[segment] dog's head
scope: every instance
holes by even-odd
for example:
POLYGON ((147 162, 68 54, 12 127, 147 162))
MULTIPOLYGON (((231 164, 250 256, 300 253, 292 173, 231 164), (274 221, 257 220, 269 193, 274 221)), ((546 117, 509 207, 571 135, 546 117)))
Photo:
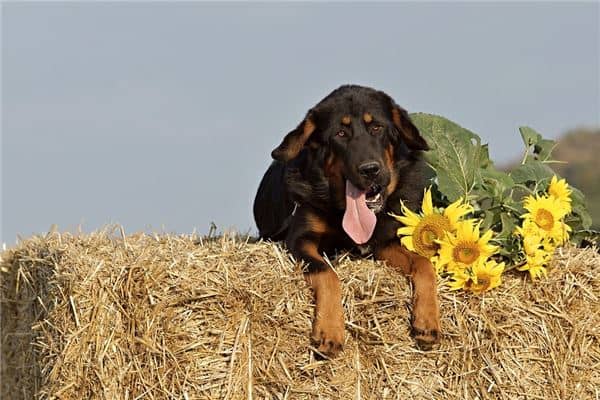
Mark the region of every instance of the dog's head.
POLYGON ((428 145, 410 119, 406 111, 397 105, 387 94, 370 88, 352 85, 341 87, 331 93, 309 111, 298 127, 286 135, 282 142, 272 153, 273 158, 282 162, 288 162, 304 152, 311 153, 311 160, 317 160, 328 181, 333 196, 341 208, 348 207, 348 202, 343 199, 351 196, 364 199, 366 206, 376 213, 382 209, 387 197, 395 190, 398 180, 396 164, 413 157, 415 152, 429 149, 428 145))

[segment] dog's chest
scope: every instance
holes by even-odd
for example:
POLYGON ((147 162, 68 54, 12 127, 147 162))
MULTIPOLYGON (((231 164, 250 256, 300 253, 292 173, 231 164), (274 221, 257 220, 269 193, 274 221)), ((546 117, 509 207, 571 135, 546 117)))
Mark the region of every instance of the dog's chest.
POLYGON ((356 245, 356 247, 358 250, 361 256, 366 256, 372 253, 372 246, 368 244, 364 244, 362 245, 356 245))

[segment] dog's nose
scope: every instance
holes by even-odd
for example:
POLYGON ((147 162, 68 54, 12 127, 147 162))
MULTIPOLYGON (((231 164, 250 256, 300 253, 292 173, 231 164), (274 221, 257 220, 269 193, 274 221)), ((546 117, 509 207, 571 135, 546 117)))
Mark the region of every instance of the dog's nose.
POLYGON ((379 174, 380 170, 380 164, 375 161, 371 161, 373 162, 368 162, 361 164, 358 168, 359 173, 365 177, 368 178, 373 178, 377 176, 379 174))

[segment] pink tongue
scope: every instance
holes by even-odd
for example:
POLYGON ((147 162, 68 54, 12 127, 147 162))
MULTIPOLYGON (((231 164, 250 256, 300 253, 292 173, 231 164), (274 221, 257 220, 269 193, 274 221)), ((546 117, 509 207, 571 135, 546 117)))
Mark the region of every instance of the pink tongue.
POLYGON ((370 238, 374 230, 376 223, 376 216, 367 206, 365 200, 365 192, 361 191, 348 181, 346 181, 346 209, 343 218, 342 225, 345 231, 356 244, 365 244, 370 238))

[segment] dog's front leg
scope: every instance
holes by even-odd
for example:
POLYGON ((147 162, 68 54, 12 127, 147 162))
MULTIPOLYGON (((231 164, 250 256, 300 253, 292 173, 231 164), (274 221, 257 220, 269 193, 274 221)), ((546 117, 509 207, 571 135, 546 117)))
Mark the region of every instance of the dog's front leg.
POLYGON ((312 339, 318 347, 318 351, 329 357, 334 357, 342 350, 344 339, 344 319, 341 301, 341 288, 338 276, 325 261, 319 251, 319 235, 312 232, 288 241, 288 247, 296 258, 305 262, 305 270, 304 275, 307 282, 313 290, 316 304, 312 330, 312 339))
POLYGON ((434 344, 439 342, 440 336, 440 328, 439 305, 437 291, 436 274, 434 268, 429 260, 404 248, 398 240, 393 240, 375 249, 375 255, 377 259, 385 261, 390 267, 399 269, 412 280, 413 288, 413 299, 412 332, 419 346, 428 350, 434 344))

